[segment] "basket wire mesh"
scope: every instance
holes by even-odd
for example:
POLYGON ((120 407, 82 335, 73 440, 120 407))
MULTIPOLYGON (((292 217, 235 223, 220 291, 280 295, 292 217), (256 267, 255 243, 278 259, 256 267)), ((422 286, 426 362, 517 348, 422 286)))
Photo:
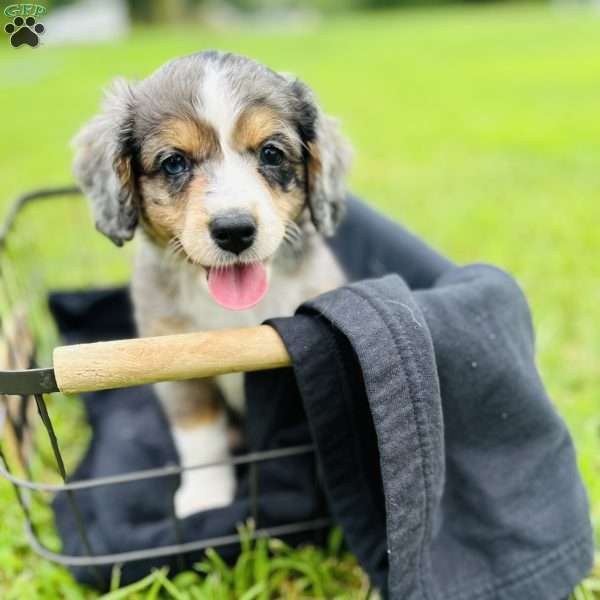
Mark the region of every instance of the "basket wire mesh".
MULTIPOLYGON (((207 468, 225 464, 246 465, 249 471, 249 506, 254 525, 250 537, 281 537, 330 527, 330 519, 322 518, 262 529, 258 520, 259 477, 258 470, 261 463, 304 454, 314 456, 314 446, 304 445, 235 456, 227 460, 185 467, 170 465, 112 476, 77 481, 69 479, 68 474, 76 464, 90 435, 87 429, 82 441, 82 427, 67 427, 66 423, 84 422, 82 406, 77 399, 59 394, 6 395, 0 388, 0 475, 12 485, 24 516, 26 536, 32 549, 44 558, 67 566, 96 568, 100 565, 120 565, 133 561, 172 556, 184 557, 187 553, 241 543, 240 534, 235 534, 183 543, 180 524, 172 504, 170 518, 177 544, 110 554, 99 554, 94 551, 77 500, 77 491, 104 486, 114 486, 147 479, 171 478, 187 470, 207 468), (51 498, 60 491, 66 494, 76 527, 87 554, 80 556, 67 555, 60 552, 60 542, 52 525, 51 498)), ((22 370, 50 364, 51 349, 59 343, 59 338, 47 308, 47 290, 69 290, 126 284, 130 270, 130 250, 117 249, 101 236, 93 232, 86 204, 75 186, 33 191, 20 197, 12 204, 0 233, 0 370, 22 370)), ((103 584, 100 573, 96 571, 99 585, 103 584)))

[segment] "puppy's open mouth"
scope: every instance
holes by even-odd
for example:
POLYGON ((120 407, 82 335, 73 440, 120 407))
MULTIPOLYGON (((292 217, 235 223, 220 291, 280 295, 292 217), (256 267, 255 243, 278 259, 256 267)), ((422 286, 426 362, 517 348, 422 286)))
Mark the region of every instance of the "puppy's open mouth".
POLYGON ((259 303, 265 295, 268 289, 268 279, 265 265, 259 262, 249 264, 241 263, 225 267, 211 267, 207 269, 208 289, 213 299, 220 305, 231 310, 242 310, 250 308, 259 303))

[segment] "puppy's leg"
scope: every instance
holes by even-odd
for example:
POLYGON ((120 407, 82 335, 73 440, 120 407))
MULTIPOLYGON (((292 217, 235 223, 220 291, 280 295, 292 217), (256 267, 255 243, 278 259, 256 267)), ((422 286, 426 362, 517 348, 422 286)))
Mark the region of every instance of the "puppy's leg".
MULTIPOLYGON (((215 384, 210 380, 193 380, 184 382, 163 382, 155 385, 160 400, 171 425, 174 442, 180 458, 181 465, 185 467, 229 459, 228 428, 227 419, 222 400, 215 384)), ((175 495, 175 510, 178 517, 185 517, 196 512, 227 505, 233 500, 235 488, 234 466, 226 464, 182 472, 181 484, 175 495)))

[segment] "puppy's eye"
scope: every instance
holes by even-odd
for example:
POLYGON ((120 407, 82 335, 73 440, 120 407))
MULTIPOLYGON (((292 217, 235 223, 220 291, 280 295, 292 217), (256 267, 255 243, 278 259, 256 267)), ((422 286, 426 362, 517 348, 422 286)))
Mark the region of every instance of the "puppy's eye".
POLYGON ((181 154, 176 153, 169 156, 164 159, 161 164, 161 168, 167 175, 174 176, 181 174, 186 171, 189 167, 189 163, 185 156, 181 154))
POLYGON ((260 161, 263 165, 270 166, 277 166, 281 165, 284 159, 284 154, 282 150, 271 144, 266 144, 261 148, 260 153, 260 161))

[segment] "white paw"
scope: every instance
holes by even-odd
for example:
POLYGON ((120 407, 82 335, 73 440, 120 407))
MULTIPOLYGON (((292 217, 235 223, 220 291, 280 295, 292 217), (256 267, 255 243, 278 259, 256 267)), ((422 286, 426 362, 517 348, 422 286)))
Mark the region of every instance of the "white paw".
POLYGON ((195 513, 214 508, 225 506, 232 502, 235 490, 234 467, 228 466, 212 467, 183 473, 181 484, 175 494, 175 513, 180 519, 195 513))
MULTIPOLYGON (((182 518, 204 510, 225 506, 232 502, 235 491, 235 474, 233 466, 227 464, 202 468, 183 472, 181 478, 181 484, 174 497, 176 515, 182 518)), ((226 422, 224 417, 214 422, 199 425, 192 428, 175 428, 173 432, 175 444, 180 457, 181 465, 188 466, 209 463, 229 458, 229 452, 226 422)))

